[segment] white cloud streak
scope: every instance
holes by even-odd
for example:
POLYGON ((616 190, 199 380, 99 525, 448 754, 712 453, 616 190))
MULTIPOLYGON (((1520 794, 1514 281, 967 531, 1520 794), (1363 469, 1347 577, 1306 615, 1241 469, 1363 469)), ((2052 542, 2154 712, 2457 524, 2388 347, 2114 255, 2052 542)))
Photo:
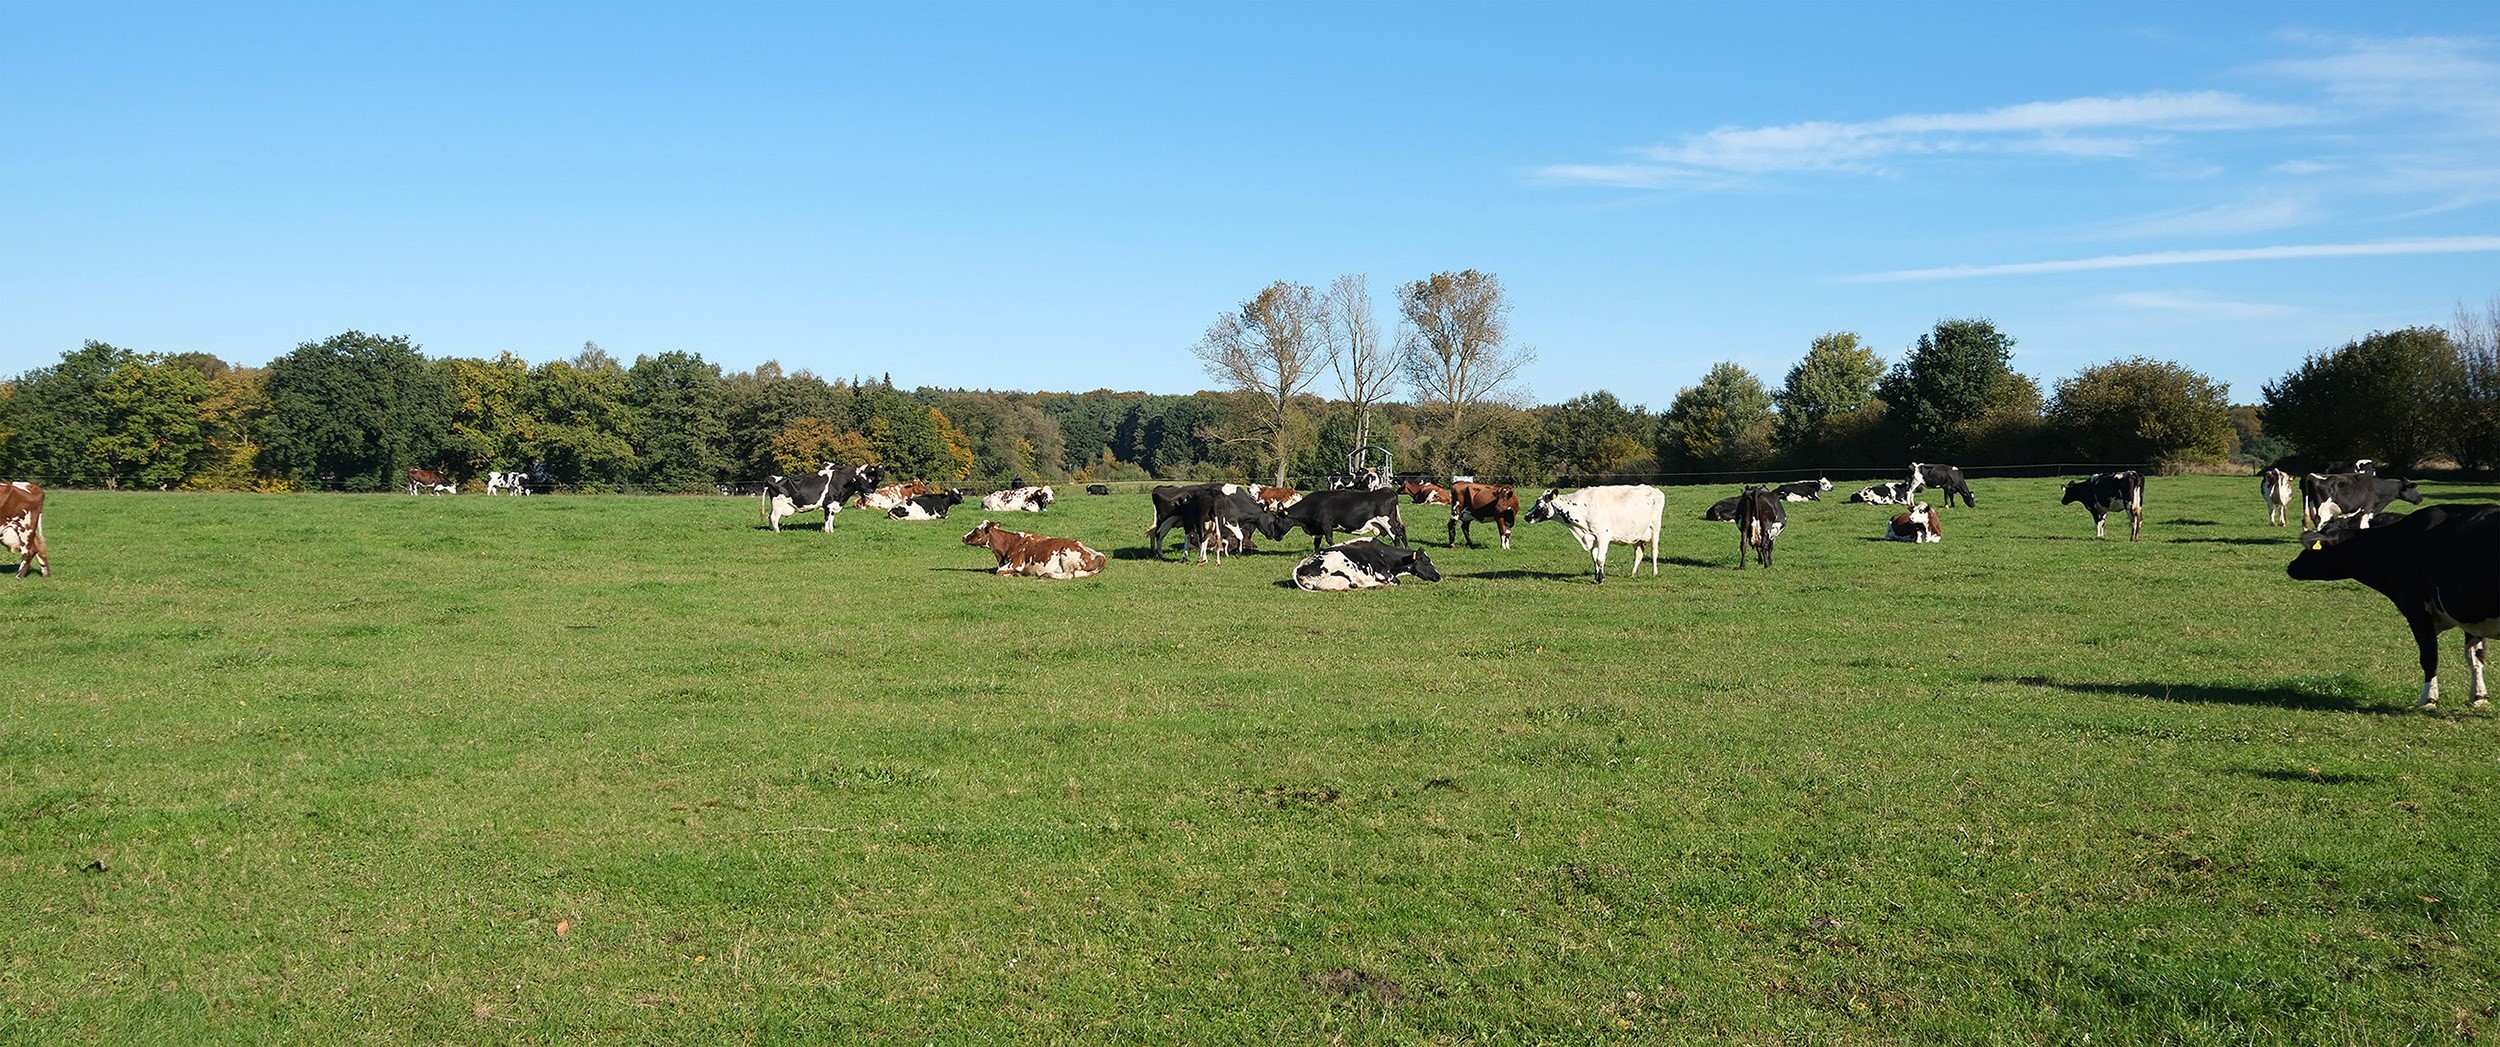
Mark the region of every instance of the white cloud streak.
POLYGON ((2112 304, 2128 308, 2186 313, 2230 319, 2256 319, 2302 315, 2311 311, 2300 307, 2267 303, 2242 302, 2218 299, 2197 292, 2163 291, 2120 293, 2111 297, 2112 304))
POLYGON ((2051 261, 1903 270, 1845 277, 1842 282, 1857 283, 1913 282, 1984 277, 2269 260, 2465 253, 2500 251, 2500 236, 2464 236, 2355 243, 2291 245, 2245 248, 2170 251, 2051 261))

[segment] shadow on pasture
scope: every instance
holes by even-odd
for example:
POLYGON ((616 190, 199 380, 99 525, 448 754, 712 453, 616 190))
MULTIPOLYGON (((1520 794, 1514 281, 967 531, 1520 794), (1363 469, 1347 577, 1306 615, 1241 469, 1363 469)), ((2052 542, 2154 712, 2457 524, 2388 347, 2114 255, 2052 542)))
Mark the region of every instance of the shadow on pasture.
POLYGON ((2251 686, 2191 683, 2174 684, 2151 681, 2116 683, 2085 681, 2063 681, 2035 675, 2016 676, 1981 676, 1981 683, 2010 683, 2082 694, 2127 696, 2184 704, 2222 704, 2307 711, 2363 713, 2385 715, 2401 711, 2403 707, 2360 703, 2347 696, 2319 693, 2288 684, 2251 686))
POLYGON ((2176 518, 2165 521, 2158 521, 2161 526, 2218 526, 2220 521, 2188 518, 2176 518))
POLYGON ((1685 556, 1662 557, 1657 561, 1662 564, 1700 568, 1719 568, 1729 566, 1730 561, 1718 560, 1708 560, 1685 556))
POLYGON ((2437 502, 2444 503, 2471 502, 2500 502, 2500 491, 2435 491, 2426 493, 2432 495, 2437 502))
POLYGON ((930 567, 925 569, 932 572, 953 572, 983 574, 995 574, 995 567, 930 567))
POLYGON ((2274 781, 2301 784, 2341 785, 2366 783, 2378 780, 2374 775, 2328 772, 2323 773, 2310 770, 2291 770, 2271 768, 2225 768, 2222 773, 2274 781))
POLYGON ((2274 545, 2282 545, 2288 547, 2297 547, 2297 542, 2293 540, 2297 535, 2289 536, 2255 537, 2204 537, 2170 538, 2164 540, 2171 543, 2186 544, 2274 545))
POLYGON ((1513 568, 1490 571, 1469 573, 1443 572, 1453 577, 1463 577, 1475 579, 1518 580, 1527 579, 1550 580, 1585 580, 1590 577, 1587 573, 1560 571, 1547 571, 1513 568))

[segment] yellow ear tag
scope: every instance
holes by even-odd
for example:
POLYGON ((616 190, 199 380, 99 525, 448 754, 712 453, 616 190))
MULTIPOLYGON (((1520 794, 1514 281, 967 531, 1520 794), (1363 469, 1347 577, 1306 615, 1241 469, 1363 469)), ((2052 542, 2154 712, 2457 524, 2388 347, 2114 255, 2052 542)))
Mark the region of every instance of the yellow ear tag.
POLYGON ((2323 550, 2323 541, 2321 540, 2314 543, 2310 548, 2314 550, 2323 550))

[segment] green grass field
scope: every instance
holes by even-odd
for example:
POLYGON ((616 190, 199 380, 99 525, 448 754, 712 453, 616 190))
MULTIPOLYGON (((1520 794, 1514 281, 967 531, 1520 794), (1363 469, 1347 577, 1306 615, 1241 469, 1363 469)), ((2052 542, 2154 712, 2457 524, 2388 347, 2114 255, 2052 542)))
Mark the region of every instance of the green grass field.
MULTIPOLYGON (((1307 540, 1206 568, 1142 560, 1143 496, 1077 497, 1008 525, 1086 540, 1114 557, 1104 576, 1078 583, 996 578, 959 537, 983 516, 912 525, 846 512, 833 532, 760 530, 754 499, 52 494, 53 578, 0 581, 0 1041, 23 1042, 2059 1042, 2426 1042, 2500 1032, 2498 717, 2465 710, 2463 662, 2449 633, 2444 712, 2414 712, 2419 676, 2401 619, 2367 589, 2288 581, 2292 535, 2264 525, 2254 478, 2153 478, 2145 541, 2099 540, 2051 481, 1976 480, 1979 508, 1948 512, 1941 546, 1874 541, 1890 507, 1798 504, 1772 570, 1737 570, 1734 528, 1697 519, 1722 488, 1670 488, 1663 571, 1589 585, 1587 560, 1557 524, 1522 526, 1517 549, 1440 550, 1441 509, 1407 507, 1446 580, 1354 594, 1305 594, 1282 584, 1307 540)), ((2488 485, 2431 486, 2433 501, 2500 500, 2488 485)))

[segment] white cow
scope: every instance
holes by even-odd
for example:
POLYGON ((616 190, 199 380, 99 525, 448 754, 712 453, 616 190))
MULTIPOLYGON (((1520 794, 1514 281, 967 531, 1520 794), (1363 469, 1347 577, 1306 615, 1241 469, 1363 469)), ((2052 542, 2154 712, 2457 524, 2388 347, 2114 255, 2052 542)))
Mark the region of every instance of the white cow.
POLYGON ((2285 470, 2270 467, 2261 474, 2261 494, 2268 508, 2269 525, 2282 526, 2287 525, 2288 507, 2298 494, 2298 483, 2296 478, 2285 470))
POLYGON ((1055 493, 1050 486, 1029 486, 996 491, 984 496, 982 502, 984 509, 993 512, 1023 511, 1030 512, 1042 512, 1055 502, 1055 493))
POLYGON ((1552 489, 1545 490, 1524 522, 1530 523, 1560 519, 1594 560, 1596 584, 1603 584, 1606 558, 1610 544, 1634 545, 1633 574, 1637 574, 1642 549, 1646 547, 1654 576, 1658 573, 1656 551, 1666 496, 1657 488, 1644 485, 1612 485, 1584 488, 1565 496, 1552 489))
POLYGON ((516 471, 489 471, 485 492, 490 496, 500 494, 524 495, 528 492, 524 486, 524 474, 516 471))

